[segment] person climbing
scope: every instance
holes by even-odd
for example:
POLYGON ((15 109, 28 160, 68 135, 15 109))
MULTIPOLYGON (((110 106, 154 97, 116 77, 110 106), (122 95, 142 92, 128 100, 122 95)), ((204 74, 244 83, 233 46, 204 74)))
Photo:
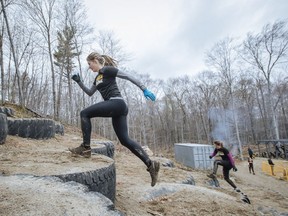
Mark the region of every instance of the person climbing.
POLYGON ((121 144, 128 148, 131 152, 144 162, 151 177, 151 184, 152 188, 156 184, 160 167, 160 163, 157 161, 151 160, 148 155, 138 143, 131 139, 128 134, 127 118, 128 108, 119 90, 116 80, 116 78, 120 78, 128 80, 140 88, 143 92, 145 97, 154 102, 156 98, 154 94, 145 87, 141 82, 125 73, 117 68, 117 61, 109 56, 100 54, 96 52, 93 52, 88 55, 86 59, 92 72, 98 72, 91 88, 90 89, 85 86, 81 80, 79 74, 75 74, 71 77, 87 95, 91 96, 98 90, 104 100, 98 103, 92 105, 84 109, 80 113, 81 123, 81 127, 83 138, 82 144, 78 147, 69 149, 73 154, 83 156, 87 158, 91 157, 91 149, 90 145, 91 135, 91 118, 98 117, 111 117, 113 128, 121 144))
POLYGON ((233 168, 233 171, 237 171, 234 160, 232 157, 231 153, 224 147, 222 142, 220 141, 214 141, 215 148, 214 151, 209 157, 211 159, 219 153, 220 157, 221 155, 221 160, 215 160, 214 162, 213 171, 211 174, 207 175, 209 178, 216 179, 216 175, 218 168, 219 165, 223 167, 223 175, 225 180, 233 187, 236 192, 240 192, 240 191, 229 177, 229 173, 232 168, 233 168))

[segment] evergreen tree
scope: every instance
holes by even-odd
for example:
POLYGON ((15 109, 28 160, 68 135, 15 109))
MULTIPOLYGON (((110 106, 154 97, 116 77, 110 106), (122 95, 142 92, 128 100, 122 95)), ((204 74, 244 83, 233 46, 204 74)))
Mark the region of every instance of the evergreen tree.
MULTIPOLYGON (((80 55, 80 52, 77 52, 74 44, 73 41, 75 34, 74 28, 66 25, 65 28, 57 33, 58 44, 57 49, 53 54, 55 59, 54 63, 59 69, 59 85, 57 101, 56 118, 59 119, 60 108, 61 102, 62 88, 63 76, 67 78, 69 103, 72 104, 72 96, 71 79, 71 75, 72 71, 75 66, 72 59, 80 55)), ((72 123, 73 114, 73 110, 70 111, 70 120, 72 123)), ((72 109, 73 105, 71 108, 72 109)))

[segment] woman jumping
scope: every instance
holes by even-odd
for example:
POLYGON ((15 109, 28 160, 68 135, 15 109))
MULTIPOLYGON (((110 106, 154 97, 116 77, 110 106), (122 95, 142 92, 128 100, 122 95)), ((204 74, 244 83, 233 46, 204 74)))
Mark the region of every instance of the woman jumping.
POLYGON ((107 55, 101 55, 96 52, 92 52, 86 59, 91 70, 98 73, 90 89, 83 84, 80 78, 79 74, 73 75, 72 79, 77 82, 80 87, 87 95, 91 96, 98 90, 103 98, 104 101, 91 105, 80 112, 82 133, 83 137, 83 142, 78 148, 69 149, 73 154, 80 155, 88 158, 91 157, 91 149, 90 145, 91 135, 91 118, 98 117, 112 117, 112 124, 115 132, 121 144, 128 148, 128 149, 146 164, 147 170, 150 174, 152 180, 151 183, 152 188, 156 184, 160 167, 160 163, 157 161, 152 161, 148 155, 138 143, 130 139, 128 134, 127 121, 128 108, 118 88, 116 81, 116 77, 128 80, 139 87, 143 91, 145 98, 155 101, 155 95, 136 79, 129 76, 117 68, 116 61, 107 55))
POLYGON ((237 172, 237 169, 235 165, 235 163, 230 152, 225 148, 223 147, 223 143, 219 141, 216 141, 214 142, 215 146, 214 152, 208 157, 211 159, 218 153, 219 153, 222 159, 220 160, 215 160, 214 162, 213 173, 207 176, 213 179, 216 179, 216 175, 219 164, 221 166, 223 166, 223 175, 225 180, 233 187, 235 191, 240 192, 240 191, 229 177, 229 172, 233 167, 233 171, 237 172))

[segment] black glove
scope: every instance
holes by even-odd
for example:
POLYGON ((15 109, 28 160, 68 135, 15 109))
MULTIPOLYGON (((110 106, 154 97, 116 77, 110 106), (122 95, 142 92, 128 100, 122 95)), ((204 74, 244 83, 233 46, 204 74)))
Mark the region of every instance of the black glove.
POLYGON ((233 167, 233 171, 236 172, 237 172, 238 169, 235 167, 233 167))
POLYGON ((212 156, 210 154, 209 158, 212 159, 212 156))
POLYGON ((74 74, 72 77, 73 80, 78 83, 81 81, 79 74, 74 74))

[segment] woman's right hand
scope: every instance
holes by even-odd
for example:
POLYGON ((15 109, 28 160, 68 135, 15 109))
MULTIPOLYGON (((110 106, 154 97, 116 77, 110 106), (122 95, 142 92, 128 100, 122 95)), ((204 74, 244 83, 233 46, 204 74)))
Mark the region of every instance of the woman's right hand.
POLYGON ((156 99, 155 95, 150 91, 147 89, 146 88, 143 92, 145 97, 148 99, 152 100, 153 101, 157 100, 156 99))

